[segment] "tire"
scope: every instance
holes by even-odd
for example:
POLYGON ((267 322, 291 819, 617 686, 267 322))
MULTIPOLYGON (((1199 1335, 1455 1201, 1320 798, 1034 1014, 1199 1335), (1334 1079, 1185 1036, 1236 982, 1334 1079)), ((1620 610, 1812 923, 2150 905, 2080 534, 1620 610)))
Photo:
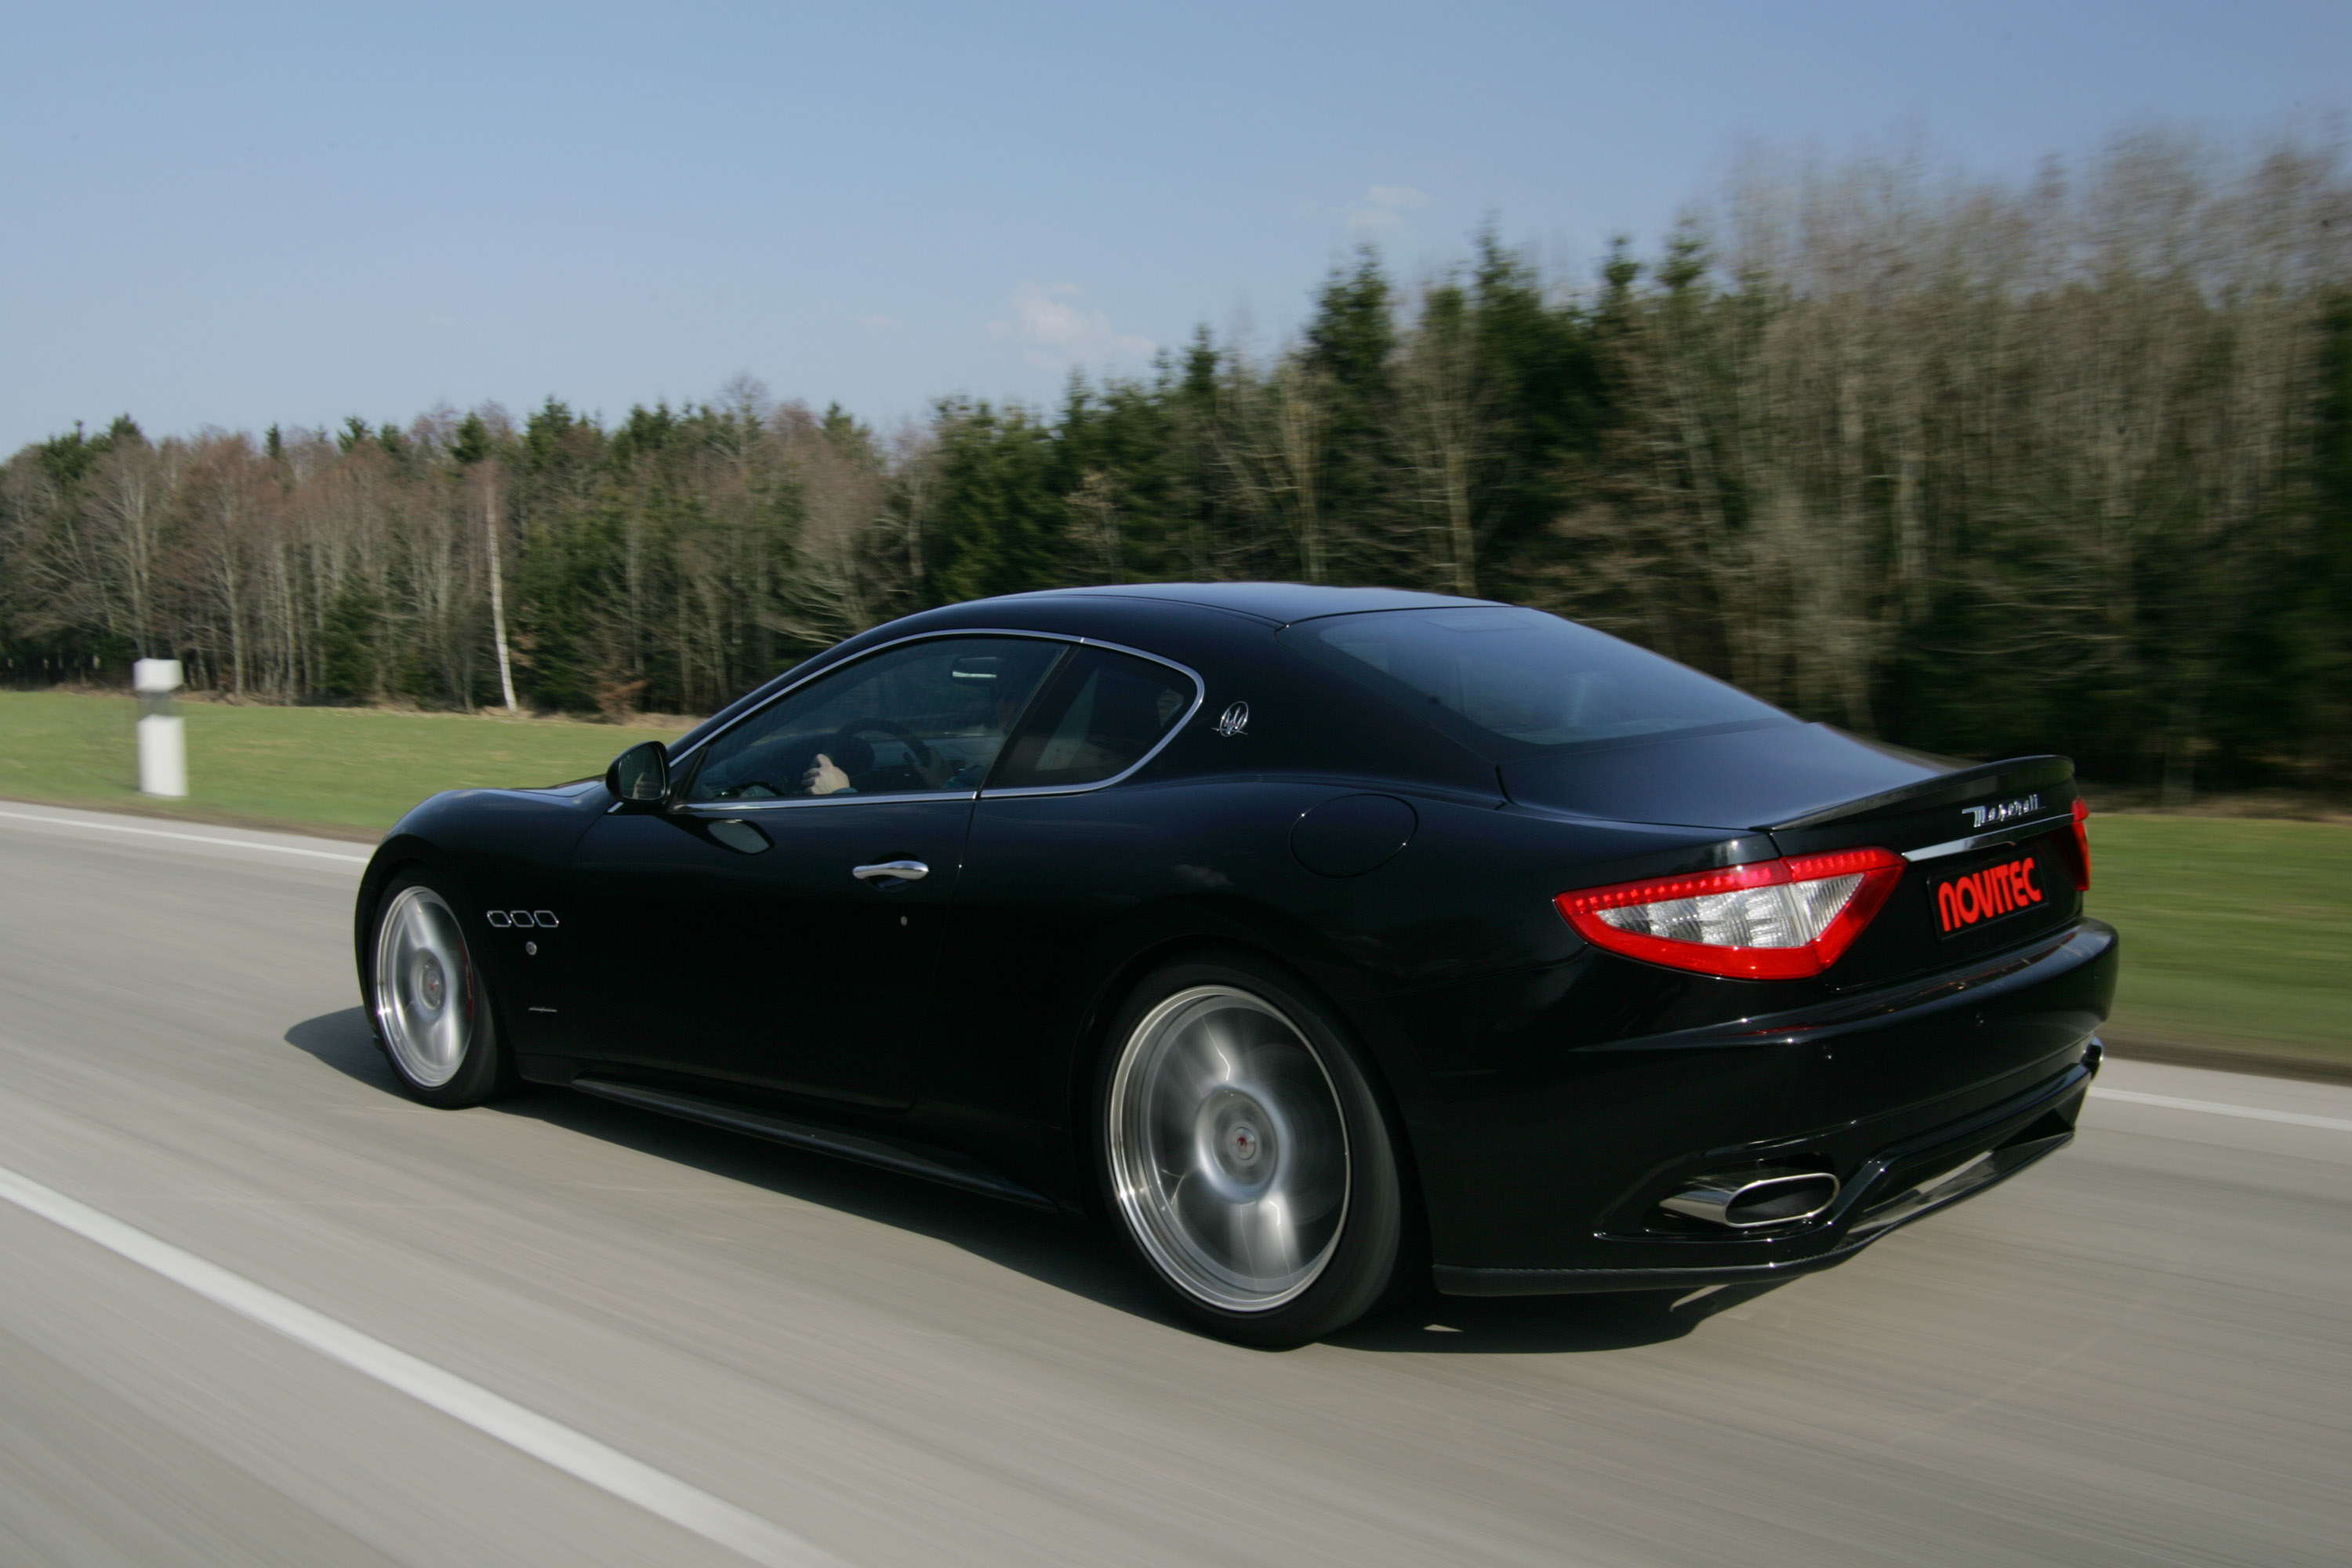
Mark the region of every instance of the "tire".
POLYGON ((1106 1207, 1141 1268, 1185 1319, 1219 1338, 1267 1348, 1301 1344, 1342 1329, 1381 1303, 1396 1282, 1404 1248, 1405 1205, 1395 1142, 1368 1073, 1336 1015, 1292 975, 1237 951, 1189 958, 1154 972, 1135 988, 1108 1030, 1095 1096, 1094 1144, 1106 1207))
POLYGON ((373 1033, 405 1093, 426 1105, 454 1110, 481 1103, 507 1088, 509 1075, 487 978, 474 960, 455 906, 428 876, 407 870, 387 885, 370 927, 365 999, 373 1033))

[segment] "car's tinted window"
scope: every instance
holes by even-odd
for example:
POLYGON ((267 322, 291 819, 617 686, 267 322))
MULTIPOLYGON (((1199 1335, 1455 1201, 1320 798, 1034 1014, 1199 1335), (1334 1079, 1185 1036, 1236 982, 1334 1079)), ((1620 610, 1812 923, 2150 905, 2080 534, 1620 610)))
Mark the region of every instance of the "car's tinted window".
POLYGON ((712 741, 687 795, 695 802, 975 790, 985 776, 1014 721, 1067 645, 1013 637, 957 637, 911 644, 871 656, 799 688, 712 741))
POLYGON ((1280 637, 1327 666, 1410 707, 1437 707, 1516 754, 1636 736, 1657 736, 1729 725, 1793 721, 1781 711, 1696 671, 1597 631, 1540 612, 1502 605, 1345 614, 1286 626, 1280 637))
POLYGON ((1014 739, 990 785, 991 789, 1065 786, 1099 782, 1122 773, 1140 760, 1193 704, 1196 690, 1191 679, 1166 666, 1097 647, 1080 650, 1040 700, 1014 739))

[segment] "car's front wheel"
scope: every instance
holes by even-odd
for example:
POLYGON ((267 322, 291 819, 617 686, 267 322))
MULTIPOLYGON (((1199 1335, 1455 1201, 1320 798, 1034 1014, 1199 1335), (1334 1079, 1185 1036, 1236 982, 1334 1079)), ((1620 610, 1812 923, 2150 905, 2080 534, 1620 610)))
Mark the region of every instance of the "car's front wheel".
POLYGON ((1185 1316, 1215 1334, 1256 1345, 1298 1344, 1339 1330, 1378 1304, 1398 1274, 1404 1210, 1396 1152, 1375 1091, 1337 1018, 1308 991, 1274 966, 1237 953, 1181 962, 1151 974, 1136 989, 1112 1026, 1097 1104, 1098 1156, 1108 1204, 1137 1258, 1185 1316))
POLYGON ((474 1105, 488 1098, 501 1087, 500 1045, 486 980, 473 961, 461 923, 448 900, 425 878, 414 872, 396 877, 379 901, 371 942, 367 997, 373 1031, 404 1090, 419 1101, 446 1109, 474 1105))

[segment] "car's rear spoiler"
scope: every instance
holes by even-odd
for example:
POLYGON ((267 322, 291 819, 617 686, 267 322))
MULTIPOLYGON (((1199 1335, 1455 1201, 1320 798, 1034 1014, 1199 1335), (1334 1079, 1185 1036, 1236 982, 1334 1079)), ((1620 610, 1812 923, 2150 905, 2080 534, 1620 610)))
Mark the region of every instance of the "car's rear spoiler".
POLYGON ((1970 767, 1889 789, 1769 826, 1769 831, 1799 830, 1889 816, 1906 816, 1940 806, 1961 807, 1994 797, 2053 791, 2073 784, 2073 760, 2059 754, 2042 754, 2012 759, 1970 767))
POLYGON ((1997 842, 2018 841, 2070 823, 2076 794, 2072 760, 2059 755, 2037 755, 1972 766, 1878 792, 1773 825, 1768 829, 1784 854, 1808 854, 1868 844, 1892 848, 1913 859, 1997 842))

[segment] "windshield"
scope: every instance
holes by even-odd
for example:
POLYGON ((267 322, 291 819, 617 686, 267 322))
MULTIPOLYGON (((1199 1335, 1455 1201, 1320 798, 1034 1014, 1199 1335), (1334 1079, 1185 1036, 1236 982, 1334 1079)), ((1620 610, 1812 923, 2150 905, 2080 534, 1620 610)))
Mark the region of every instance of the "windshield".
POLYGON ((1537 611, 1504 606, 1466 606, 1340 615, 1294 624, 1280 634, 1283 640, 1339 672, 1411 708, 1436 708, 1478 731, 1500 752, 1514 755, 1611 741, 1794 721, 1790 716, 1722 682, 1601 632, 1537 611))

